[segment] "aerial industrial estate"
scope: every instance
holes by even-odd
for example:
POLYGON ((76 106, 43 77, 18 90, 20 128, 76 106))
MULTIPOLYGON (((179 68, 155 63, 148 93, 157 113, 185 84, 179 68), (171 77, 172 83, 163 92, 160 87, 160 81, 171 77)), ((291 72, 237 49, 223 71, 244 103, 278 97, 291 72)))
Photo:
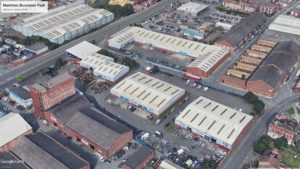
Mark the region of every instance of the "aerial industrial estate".
POLYGON ((136 0, 48 0, 48 11, 40 13, 1 13, 0 20, 0 168, 23 169, 27 168, 38 169, 118 169, 222 169, 283 168, 300 169, 300 0, 205 0, 201 1, 179 0, 154 0, 150 1, 136 0))

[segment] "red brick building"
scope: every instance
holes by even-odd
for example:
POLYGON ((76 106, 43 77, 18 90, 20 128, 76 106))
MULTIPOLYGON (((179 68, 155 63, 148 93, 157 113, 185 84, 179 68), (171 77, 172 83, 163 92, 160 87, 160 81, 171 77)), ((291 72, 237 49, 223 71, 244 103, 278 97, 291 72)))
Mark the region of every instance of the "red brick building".
POLYGON ((295 134, 296 133, 299 126, 298 125, 297 121, 294 119, 286 119, 280 118, 282 119, 277 118, 277 115, 272 121, 268 128, 268 132, 267 134, 271 137, 275 139, 277 138, 284 137, 288 140, 288 144, 294 143, 293 142, 295 134))
POLYGON ((32 133, 32 129, 31 127, 19 114, 15 113, 10 113, 0 118, 0 127, 1 125, 0 134, 0 152, 4 152, 9 150, 13 147, 21 140, 22 140, 24 136, 32 133))
POLYGON ((239 11, 247 13, 249 13, 257 11, 265 13, 269 15, 273 14, 279 11, 280 9, 280 5, 276 3, 275 3, 271 0, 257 1, 259 0, 238 0, 240 1, 232 0, 224 0, 223 2, 223 6, 230 9, 239 11))
POLYGON ((78 142, 82 145, 102 155, 106 159, 110 159, 115 153, 126 145, 133 138, 133 134, 132 130, 105 115, 101 112, 93 107, 83 96, 74 95, 61 103, 46 111, 44 114, 45 119, 52 125, 56 127, 66 135, 70 137, 78 142))
POLYGON ((295 64, 298 60, 298 58, 300 51, 300 46, 294 42, 290 41, 288 42, 279 42, 277 46, 269 53, 267 57, 263 59, 261 57, 261 63, 259 63, 259 59, 252 56, 242 56, 239 62, 251 62, 248 64, 256 65, 257 68, 253 69, 255 67, 245 64, 241 65, 237 70, 232 68, 228 70, 226 75, 223 75, 221 79, 223 83, 231 86, 236 87, 247 90, 266 97, 273 97, 277 92, 280 85, 287 76, 289 71, 295 64), (241 75, 246 74, 243 76, 241 75))
POLYGON ((194 80, 198 80, 202 78, 207 78, 221 65, 227 60, 229 54, 228 50, 224 49, 219 49, 221 50, 215 50, 217 51, 207 53, 196 59, 190 64, 187 66, 187 70, 185 75, 190 78, 194 80))
POLYGON ((43 84, 35 84, 29 87, 32 97, 35 110, 35 115, 48 121, 52 125, 56 127, 66 135, 77 141, 83 146, 87 147, 96 152, 101 154, 106 159, 108 159, 115 154, 118 150, 122 148, 133 138, 133 134, 132 130, 105 115, 104 113, 98 110, 83 96, 75 94, 75 78, 66 73, 58 76, 43 84))
POLYGON ((36 117, 43 117, 43 111, 47 110, 67 98, 75 94, 75 78, 71 76, 68 73, 64 73, 55 77, 48 81, 41 84, 34 84, 29 87, 30 89, 30 93, 33 101, 33 105, 35 109, 35 113, 36 117))
POLYGON ((125 169, 143 169, 150 160, 154 158, 155 154, 154 155, 154 151, 149 148, 145 146, 143 146, 140 148, 133 154, 128 158, 122 168, 125 169))

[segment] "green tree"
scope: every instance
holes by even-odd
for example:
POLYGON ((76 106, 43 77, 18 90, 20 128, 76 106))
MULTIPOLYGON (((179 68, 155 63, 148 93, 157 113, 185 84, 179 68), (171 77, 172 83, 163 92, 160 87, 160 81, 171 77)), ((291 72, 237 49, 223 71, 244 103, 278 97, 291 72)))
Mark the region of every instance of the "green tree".
POLYGON ((282 150, 288 147, 288 142, 286 138, 285 137, 281 137, 274 140, 274 146, 279 149, 282 150))
POLYGON ((20 82, 24 80, 25 79, 23 75, 20 75, 16 77, 16 80, 20 82))
POLYGON ((295 144, 296 151, 300 152, 300 140, 298 140, 295 144))
POLYGON ((265 106, 264 102, 260 100, 258 100, 254 105, 254 111, 259 114, 260 113, 264 110, 265 106))
POLYGON ((134 60, 127 57, 121 59, 121 64, 125 65, 131 68, 134 68, 138 66, 138 63, 134 60))
POLYGON ((214 160, 204 160, 204 161, 201 168, 204 169, 216 169, 218 165, 218 163, 214 160))
POLYGON ((264 136, 262 136, 259 140, 254 146, 254 151, 257 152, 257 153, 262 155, 266 150, 270 150, 272 148, 271 146, 272 142, 272 138, 266 135, 264 136))
POLYGON ((244 96, 244 97, 248 103, 254 104, 258 102, 258 100, 259 100, 257 96, 251 92, 247 92, 244 96))
POLYGON ((55 63, 55 68, 59 69, 60 68, 66 64, 66 63, 62 58, 58 58, 55 63))

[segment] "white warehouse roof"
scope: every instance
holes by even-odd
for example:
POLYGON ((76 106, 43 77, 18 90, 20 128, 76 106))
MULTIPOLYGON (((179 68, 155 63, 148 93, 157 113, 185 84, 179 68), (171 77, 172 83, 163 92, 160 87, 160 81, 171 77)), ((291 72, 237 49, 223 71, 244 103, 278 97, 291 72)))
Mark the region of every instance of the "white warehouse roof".
POLYGON ((246 114, 206 98, 201 96, 193 102, 186 107, 182 113, 177 117, 175 121, 177 125, 181 126, 190 127, 192 131, 199 134, 203 136, 208 134, 209 136, 221 141, 230 145, 233 145, 235 141, 238 137, 242 131, 252 119, 252 116, 246 114))
POLYGON ((201 4, 194 2, 189 2, 187 3, 186 3, 177 8, 178 11, 181 11, 191 13, 195 15, 200 12, 207 8, 209 6, 207 5, 201 4))
POLYGON ((5 145, 16 138, 27 132, 32 129, 31 127, 19 114, 15 113, 10 113, 0 118, 0 147, 4 146, 5 145))
POLYGON ((185 90, 173 85, 150 76, 140 72, 138 72, 126 78, 120 82, 111 89, 111 93, 117 96, 122 97, 127 99, 131 102, 137 105, 143 106, 148 111, 158 115, 165 111, 165 110, 185 94, 185 90))
POLYGON ((101 48, 93 44, 86 41, 84 41, 66 50, 66 52, 67 52, 81 59, 83 59, 101 50, 101 48))
MULTIPOLYGON (((111 47, 119 49, 134 41, 139 43, 151 45, 155 47, 182 54, 195 58, 199 58, 196 65, 210 65, 212 66, 218 62, 223 57, 228 54, 228 50, 222 48, 214 45, 208 45, 201 43, 181 38, 176 37, 155 32, 138 27, 128 27, 114 35, 108 41, 111 47)), ((205 70, 204 66, 199 66, 204 68, 205 70)))
POLYGON ((220 49, 222 50, 218 50, 204 54, 203 56, 198 58, 189 65, 187 66, 190 67, 194 67, 198 68, 203 71, 206 72, 207 72, 217 63, 225 56, 229 53, 228 52, 226 49, 220 49))
POLYGON ((113 62, 114 60, 113 58, 103 55, 96 53, 94 53, 84 58, 80 61, 80 65, 87 68, 93 68, 94 70, 101 66, 105 63, 109 62, 113 62))
POLYGON ((39 14, 35 16, 22 20, 25 22, 14 26, 14 29, 20 32, 26 36, 33 36, 31 35, 41 36, 48 39, 52 42, 62 44, 65 40, 69 40, 81 34, 85 32, 89 29, 95 28, 107 23, 113 20, 113 13, 103 9, 96 9, 89 6, 85 4, 70 4, 72 5, 63 6, 56 9, 51 10, 47 13, 39 14))
POLYGON ((284 15, 280 15, 271 23, 268 29, 277 31, 287 33, 296 35, 300 35, 300 18, 299 18, 292 16, 284 15))
POLYGON ((117 63, 111 62, 107 63, 105 63, 95 69, 94 70, 94 74, 97 76, 101 76, 103 78, 113 82, 117 80, 121 77, 125 75, 125 74, 129 72, 129 67, 127 66, 122 65, 117 63))

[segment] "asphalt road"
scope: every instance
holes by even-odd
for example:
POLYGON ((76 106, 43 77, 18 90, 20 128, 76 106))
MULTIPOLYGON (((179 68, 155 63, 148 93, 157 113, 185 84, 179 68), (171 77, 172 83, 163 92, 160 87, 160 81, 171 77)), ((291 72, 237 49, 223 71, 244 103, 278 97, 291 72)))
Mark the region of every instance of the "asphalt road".
POLYGON ((7 73, 0 76, 0 87, 5 87, 10 85, 16 81, 16 77, 20 75, 27 77, 37 72, 46 67, 50 66, 54 64, 56 59, 65 55, 65 50, 85 40, 88 41, 96 40, 97 42, 101 41, 107 37, 107 36, 117 32, 131 24, 137 23, 150 18, 161 12, 167 6, 176 0, 164 0, 142 11, 129 16, 118 20, 107 25, 102 28, 74 40, 66 44, 35 59, 22 66, 19 67, 7 73))

